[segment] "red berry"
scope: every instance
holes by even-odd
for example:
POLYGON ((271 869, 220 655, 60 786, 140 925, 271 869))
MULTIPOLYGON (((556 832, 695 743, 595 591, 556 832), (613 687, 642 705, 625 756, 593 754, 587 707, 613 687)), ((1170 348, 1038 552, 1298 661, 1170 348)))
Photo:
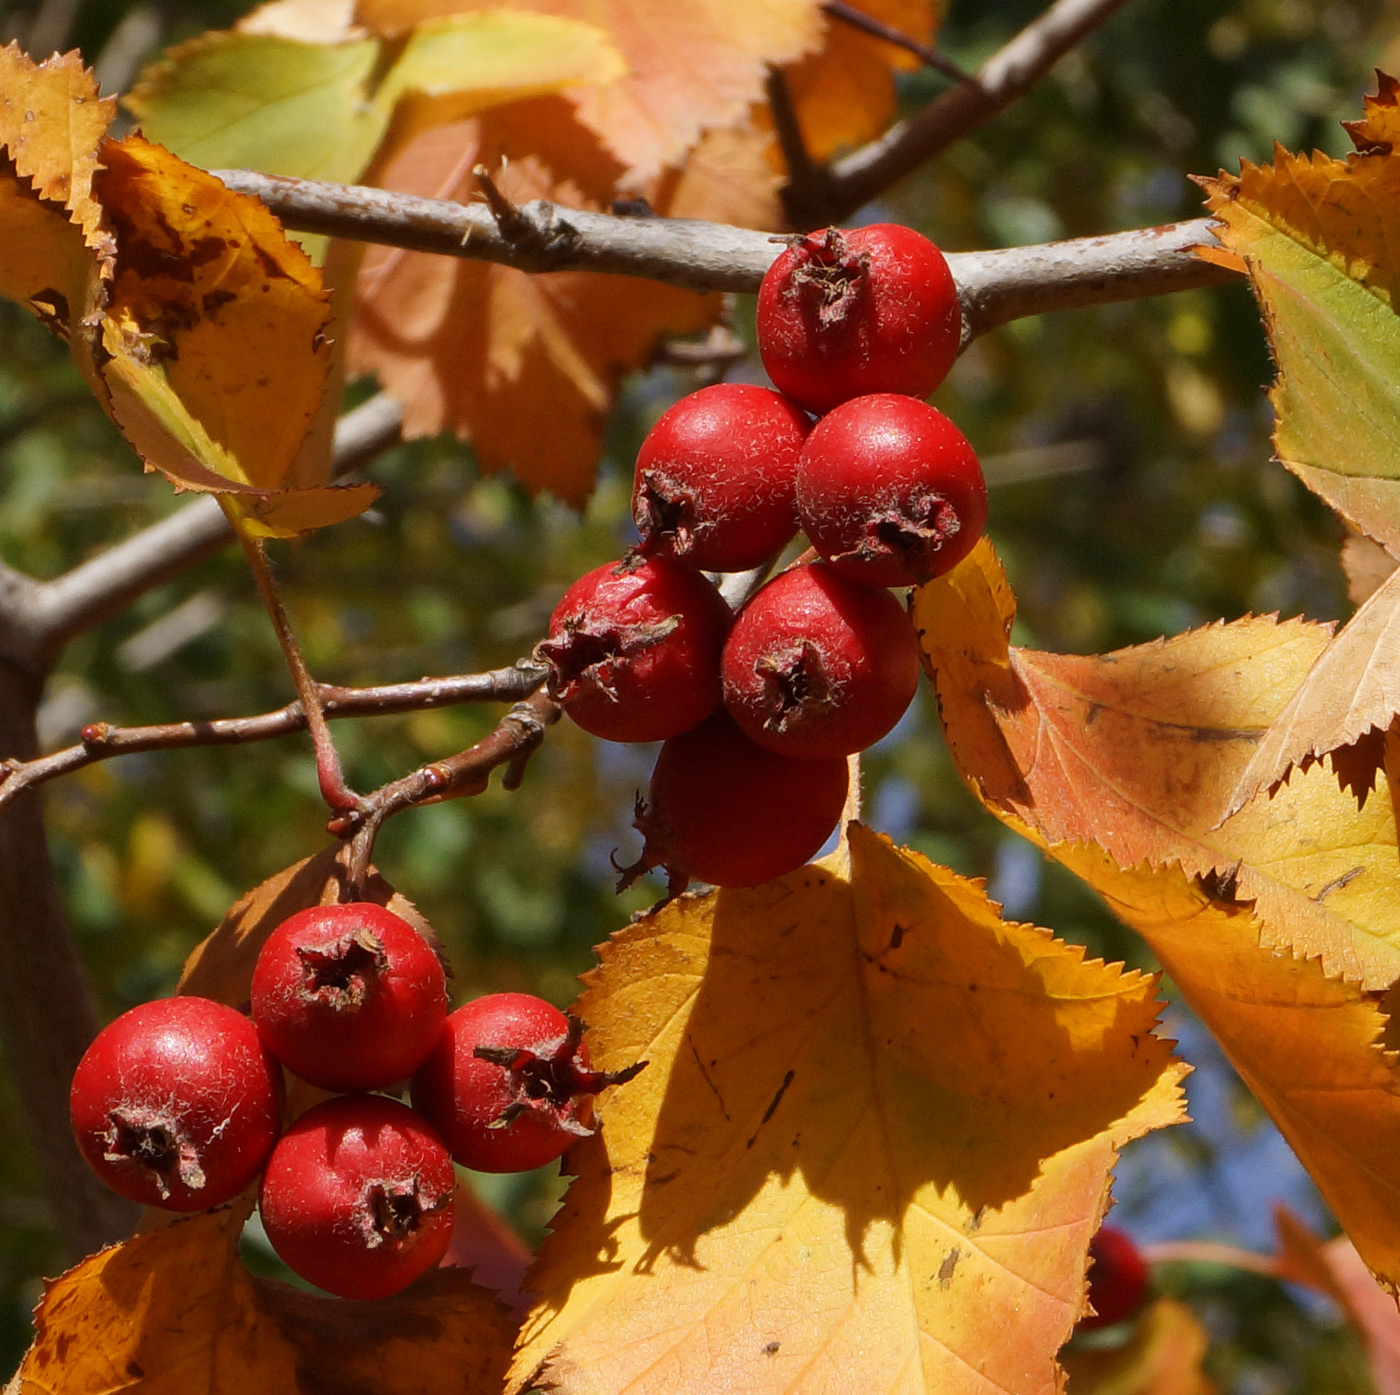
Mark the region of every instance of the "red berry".
POLYGON ((377 1095, 356 1095, 328 1100, 305 1113, 283 1136, 269 1160, 258 1198, 262 1222, 273 1249, 294 1272, 319 1287, 346 1299, 374 1299, 393 1295, 440 1262, 452 1238, 455 1174, 445 1146, 429 1124, 402 1103, 377 1095))
POLYGON ((1130 1235, 1116 1227, 1105 1224, 1089 1243, 1089 1255, 1092 1261, 1088 1277, 1088 1300, 1095 1314, 1080 1318, 1078 1326, 1081 1330, 1091 1330, 1113 1325, 1131 1316, 1141 1305, 1146 1295, 1149 1279, 1148 1265, 1130 1235))
POLYGON ((723 653, 722 678, 725 707, 744 733, 760 745, 784 755, 807 759, 842 756, 865 749, 887 733, 901 717, 916 691, 919 671, 918 642, 905 610, 890 592, 862 586, 841 576, 825 563, 790 568, 759 591, 739 615, 723 653))
POLYGON ((501 993, 476 999, 451 1014, 434 1050, 412 1081, 412 1104, 440 1130, 456 1162, 483 1172, 512 1172, 543 1166, 559 1157, 578 1137, 590 1134, 591 1096, 605 1086, 630 1079, 642 1066, 611 1075, 593 1071, 578 1022, 541 999, 521 993, 501 993))
POLYGON ((958 429, 941 412, 910 397, 882 393, 845 403, 820 421, 810 435, 799 462, 797 497, 799 517, 816 550, 847 578, 874 586, 908 586, 946 573, 970 552, 986 526, 987 490, 977 455, 958 429))
POLYGON ((281 1122, 282 1082, 281 1069, 265 1050, 251 1021, 230 1007, 199 997, 177 997, 141 1005, 121 1015, 98 1034, 78 1065, 71 1087, 70 1110, 76 1139, 87 1161, 113 1190, 133 1201, 176 1211, 199 1211, 229 1202, 254 1180, 276 1141, 281 1122))
POLYGON ((782 875, 803 864, 818 851, 839 820, 849 787, 846 758, 795 759, 755 745, 723 711, 692 731, 665 742, 659 754, 645 804, 640 804, 634 824, 646 839, 640 860, 624 872, 624 885, 648 867, 665 866, 674 890, 693 877, 722 887, 749 887, 782 875))
POLYGON ((698 569, 727 572, 757 567, 783 547, 797 532, 794 498, 797 458, 811 422, 795 404, 766 388, 743 384, 719 384, 688 394, 667 411, 648 434, 638 454, 632 504, 633 517, 641 535, 640 552, 647 556, 667 555, 698 569))
POLYGON ((408 922, 382 906, 368 902, 315 907, 295 913, 273 930, 258 956, 252 977, 251 1014, 264 1043, 293 1073, 322 1088, 335 1091, 372 1090, 409 1077, 432 1048, 447 1012, 446 976, 437 954, 408 922))
POLYGON ((764 367, 779 390, 813 412, 822 413, 853 397, 889 391, 924 398, 943 381, 959 352, 962 318, 956 287, 941 251, 923 236, 900 225, 878 224, 844 232, 831 228, 794 239, 769 268, 759 290, 757 312, 758 343, 764 367))
POLYGON ((713 584, 700 573, 662 556, 639 563, 609 564, 589 572, 569 588, 552 615, 549 637, 537 646, 538 655, 551 666, 549 690, 578 725, 594 735, 617 741, 641 742, 663 740, 695 726, 719 705, 719 658, 733 615, 713 584))

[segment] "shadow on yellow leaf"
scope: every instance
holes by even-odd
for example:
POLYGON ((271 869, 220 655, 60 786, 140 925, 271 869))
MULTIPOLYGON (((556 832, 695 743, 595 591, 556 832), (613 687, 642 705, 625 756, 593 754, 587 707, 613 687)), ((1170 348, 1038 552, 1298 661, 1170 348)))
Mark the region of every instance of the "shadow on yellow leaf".
POLYGON ((245 1210, 225 1208, 162 1226, 89 1258, 48 1286, 36 1313, 37 1337, 17 1376, 17 1395, 101 1395, 138 1386, 149 1395, 250 1395, 254 1392, 373 1391, 378 1395, 421 1395, 450 1390, 462 1395, 499 1395, 514 1328, 496 1300, 459 1270, 437 1269, 396 1297, 367 1304, 310 1294, 250 1276, 235 1255, 245 1210))
POLYGON ((579 1004, 599 1066, 611 1070, 645 1057, 649 1068, 601 1099, 602 1131, 569 1155, 577 1175, 530 1285, 541 1293, 516 1360, 513 1390, 539 1383, 566 1392, 808 1391, 841 1389, 1048 1392, 1056 1389, 1055 1355, 1082 1309, 1087 1245, 1107 1206, 1110 1169, 1122 1142, 1182 1118, 1180 1067, 1154 1032, 1155 980, 1090 960, 1043 929, 1003 922, 978 887, 852 824, 848 873, 835 858, 756 889, 680 899, 613 937, 579 1004))
POLYGON ((1108 1349, 1070 1348, 1060 1358, 1066 1373, 1068 1395, 1212 1395, 1217 1388, 1206 1376, 1201 1365, 1210 1341, 1207 1333, 1188 1305, 1165 1297, 1152 1304, 1139 1318, 1130 1340, 1123 1345, 1108 1349))
MULTIPOLYGON (((531 276, 508 267, 374 248, 361 266, 346 360, 353 373, 374 373, 404 407, 404 434, 421 437, 447 428, 472 441, 484 472, 512 468, 532 492, 547 489, 570 504, 581 505, 590 493, 605 421, 622 374, 645 363, 662 332, 691 332, 709 325, 718 313, 718 299, 635 278, 565 272, 531 276)), ((496 173, 506 194, 519 203, 539 196, 575 206, 600 206, 609 198, 620 168, 560 98, 543 98, 494 109, 470 121, 438 123, 421 130, 389 158, 376 180, 389 189, 466 200, 475 196, 472 168, 480 162, 496 173)))
POLYGON ((1400 869, 1393 812, 1384 793, 1360 810, 1324 765, 1298 773, 1271 799, 1262 794, 1220 824, 1238 776, 1329 640, 1327 626, 1252 616, 1101 656, 1056 655, 1009 646, 1015 604, 991 545, 984 540, 962 565, 916 592, 913 610, 951 746, 964 776, 997 815, 1023 820, 1045 844, 1093 839, 1120 864, 1179 862, 1189 874, 1215 874, 1232 882, 1237 895, 1257 902, 1266 943, 1321 957, 1326 968, 1382 990, 1400 977, 1400 869))

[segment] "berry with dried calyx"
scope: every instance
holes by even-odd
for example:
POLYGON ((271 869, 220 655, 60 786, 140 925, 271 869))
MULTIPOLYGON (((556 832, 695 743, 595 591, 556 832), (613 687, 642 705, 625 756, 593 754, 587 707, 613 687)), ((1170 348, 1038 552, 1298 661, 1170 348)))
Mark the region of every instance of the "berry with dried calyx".
POLYGON ((541 660, 550 665, 549 692, 580 727, 596 736, 625 743, 663 740, 695 726, 719 705, 719 658, 733 615, 715 586, 703 575, 664 556, 638 562, 609 564, 587 573, 569 588, 552 615, 549 636, 536 647, 541 660))
POLYGON ((456 1161, 479 1171, 508 1172, 540 1167, 558 1158, 576 1139, 591 1134, 591 1097, 604 1087, 631 1079, 645 1063, 611 1074, 593 1071, 579 1023, 541 999, 521 993, 500 993, 475 999, 450 1015, 436 1047, 411 1082, 412 1105, 440 1131, 456 1161))
POLYGON ((798 515, 813 546, 842 576, 871 586, 905 586, 921 583, 950 570, 971 551, 986 526, 987 490, 979 461, 968 441, 946 416, 926 404, 898 394, 879 394, 848 401, 820 421, 810 434, 799 462, 797 496, 798 515))
POLYGON ((251 1014, 264 1043, 293 1073, 322 1088, 337 1091, 377 1089, 409 1077, 432 1048, 447 1013, 446 977, 438 955, 408 921, 376 903, 357 902, 307 908, 290 916, 272 932, 259 954, 252 977, 251 1014))
POLYGON ((847 758, 796 759, 759 746, 745 735, 726 712, 717 713, 698 728, 666 742, 659 753, 646 800, 639 802, 634 824, 646 839, 640 859, 622 872, 623 887, 649 868, 664 867, 673 893, 695 878, 722 887, 750 887, 788 873, 812 858, 837 825, 847 796, 849 781, 847 758))
POLYGON ((260 1042, 256 1027, 245 1017, 226 1005, 199 997, 177 997, 140 1005, 121 1015, 99 1033, 77 1066, 69 1097, 74 1134, 86 1160, 113 1191, 139 1203, 177 1211, 198 1211, 229 1202, 256 1179, 281 1130, 282 1071, 260 1042))
POLYGON ((963 320, 955 285, 944 256, 934 244, 911 229, 894 224, 876 224, 848 231, 830 228, 794 238, 769 268, 760 286, 757 311, 758 346, 765 370, 781 392, 815 413, 823 413, 852 398, 886 391, 924 398, 942 382, 959 352, 963 320))
POLYGON ((1144 1301, 1149 1283, 1149 1269, 1141 1252, 1131 1237, 1117 1226, 1103 1225, 1091 1240, 1088 1249, 1092 1263, 1088 1276, 1088 1301, 1094 1312, 1081 1318, 1077 1325, 1080 1330, 1093 1330, 1113 1325, 1131 1317, 1144 1301))
POLYGON ((402 1103, 377 1095, 354 1095, 328 1100, 305 1113, 283 1136, 269 1160, 259 1194, 259 1211, 269 1242, 288 1267, 312 1284, 346 1299, 376 1299, 393 1295, 440 1262, 452 1238, 455 1174, 445 1145, 428 1123, 402 1103))
POLYGON ((694 568, 727 573, 759 566, 788 543, 797 531, 794 498, 797 458, 811 424, 805 412, 779 394, 761 386, 724 383, 691 392, 665 412, 644 440, 637 457, 632 505, 633 517, 641 537, 637 551, 646 556, 670 556, 694 568))
POLYGON ((744 733, 761 746, 781 754, 806 759, 843 756, 865 749, 886 734, 904 713, 917 688, 919 665, 917 639, 905 610, 891 593, 848 581, 824 562, 790 568, 760 590, 739 615, 722 654, 722 682, 725 707, 744 733))

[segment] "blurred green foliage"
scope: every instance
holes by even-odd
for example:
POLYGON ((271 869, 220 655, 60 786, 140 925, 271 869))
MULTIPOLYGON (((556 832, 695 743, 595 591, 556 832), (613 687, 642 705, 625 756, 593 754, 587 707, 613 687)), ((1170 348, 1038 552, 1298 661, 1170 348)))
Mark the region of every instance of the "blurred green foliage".
MULTIPOLYGON (((1234 288, 1020 321, 975 343, 936 397, 1006 483, 994 489, 990 525, 1020 600, 1017 642, 1094 653, 1252 611, 1334 617, 1348 613, 1336 521, 1270 459, 1266 348, 1248 292, 1234 288)), ((1371 70, 1397 38, 1393 8, 1380 0, 1135 0, 1016 107, 861 214, 911 223, 951 249, 1006 245, 1195 217, 1201 202, 1187 175, 1268 157, 1272 144, 1345 150, 1339 119, 1357 115, 1371 70)), ((371 515, 274 552, 289 611, 317 676, 358 685, 502 666, 529 652, 566 584, 627 546, 631 460, 644 431, 697 377, 664 367, 629 384, 613 422, 596 493, 582 520, 550 500, 532 501, 506 477, 478 479, 469 451, 446 439, 394 449, 372 467, 385 495, 371 515)), ((169 991, 185 956, 239 893, 325 842, 309 744, 291 739, 249 747, 136 756, 99 765, 48 787, 53 851, 104 1014, 169 991)), ((377 862, 441 932, 455 965, 457 994, 518 987, 567 1003, 596 943, 660 893, 654 882, 615 898, 609 857, 632 852, 631 800, 647 779, 651 752, 597 743, 565 723, 551 733, 520 789, 418 810, 389 825, 377 862)), ((87 720, 135 723, 258 712, 287 702, 291 689, 242 560, 232 549, 152 593, 66 652, 41 714, 46 745, 68 744, 87 720)), ((85 393, 62 348, 15 307, 0 303, 0 557, 48 578, 177 505, 163 481, 142 477, 132 455, 85 393)), ((1108 957, 1146 965, 1144 952, 1069 875, 1049 867, 982 813, 955 776, 928 696, 865 761, 869 820, 959 872, 987 878, 1015 917, 1036 920, 1108 957)), ((1214 1371, 1230 1389, 1363 1390, 1356 1344, 1315 1307, 1302 1311, 1278 1285, 1226 1273, 1168 1272, 1162 1282, 1199 1304, 1215 1336, 1214 1371)), ((39 1182, 4 1075, 0 1081, 0 1351, 7 1370, 27 1339, 26 1311, 55 1256, 39 1182)), ((483 706, 335 726, 352 784, 368 789, 480 738, 501 714, 483 706)), ((1254 1113, 1227 1137, 1176 1130, 1135 1174, 1123 1209, 1158 1234, 1172 1233, 1171 1188, 1196 1188, 1266 1127, 1254 1113)), ((970 68, 1040 10, 1031 0, 956 0, 941 45, 970 68)), ((200 0, 152 8, 167 42, 231 22, 240 7, 200 0)), ((73 40, 95 59, 134 7, 128 0, 92 0, 79 9, 73 40)), ((537 1237, 558 1184, 537 1179, 498 1185, 492 1197, 537 1237)), ((930 72, 907 79, 901 97, 911 111, 945 86, 930 72)), ((1258 1243, 1268 1224, 1262 1211, 1244 1229, 1258 1243)), ((738 304, 735 325, 750 335, 751 305, 738 304)), ((752 354, 731 376, 758 376, 752 354)))

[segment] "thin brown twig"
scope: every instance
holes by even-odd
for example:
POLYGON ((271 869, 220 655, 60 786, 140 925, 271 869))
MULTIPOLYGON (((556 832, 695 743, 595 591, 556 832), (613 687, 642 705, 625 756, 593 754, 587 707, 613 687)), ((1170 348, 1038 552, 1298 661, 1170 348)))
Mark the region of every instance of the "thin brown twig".
MULTIPOLYGON (((518 787, 525 763, 542 742, 547 729, 562 716, 562 706, 542 691, 535 692, 511 708, 492 733, 470 748, 450 758, 430 763, 366 796, 359 815, 332 821, 328 829, 339 837, 358 835, 362 821, 378 827, 388 818, 416 806, 479 793, 485 790, 491 771, 506 766, 506 788, 518 787)), ((372 851, 372 839, 368 839, 365 857, 372 851)))
MULTIPOLYGON (((82 743, 32 760, 0 762, 0 810, 27 789, 101 761, 125 754, 196 747, 246 744, 303 732, 308 726, 299 700, 272 712, 243 717, 132 727, 95 723, 84 728, 82 743)), ((525 659, 508 668, 469 675, 422 679, 416 682, 360 688, 316 685, 321 706, 329 720, 408 713, 473 702, 520 700, 535 691, 546 678, 547 669, 525 659)))
POLYGON ((944 55, 870 15, 840 0, 828 0, 821 7, 827 15, 860 31, 901 48, 919 58, 922 63, 959 82, 971 81, 970 75, 944 55))
POLYGON ((784 161, 790 183, 807 187, 821 178, 824 170, 810 155, 786 78, 779 68, 770 68, 765 79, 765 87, 775 133, 784 161))
POLYGON ((1127 0, 1058 0, 987 60, 971 81, 960 83, 904 122, 898 123, 871 143, 839 159, 807 189, 793 181, 784 192, 785 203, 795 226, 806 227, 838 222, 1016 101, 1063 56, 1114 14, 1127 0))
POLYGON ((323 798, 334 814, 351 813, 361 808, 361 797, 346 784, 337 748, 320 702, 318 686, 311 675, 291 627, 273 575, 263 539, 248 534, 230 505, 225 504, 225 509, 254 575, 260 597, 276 634, 295 687, 307 726, 313 741, 319 787, 323 798))

